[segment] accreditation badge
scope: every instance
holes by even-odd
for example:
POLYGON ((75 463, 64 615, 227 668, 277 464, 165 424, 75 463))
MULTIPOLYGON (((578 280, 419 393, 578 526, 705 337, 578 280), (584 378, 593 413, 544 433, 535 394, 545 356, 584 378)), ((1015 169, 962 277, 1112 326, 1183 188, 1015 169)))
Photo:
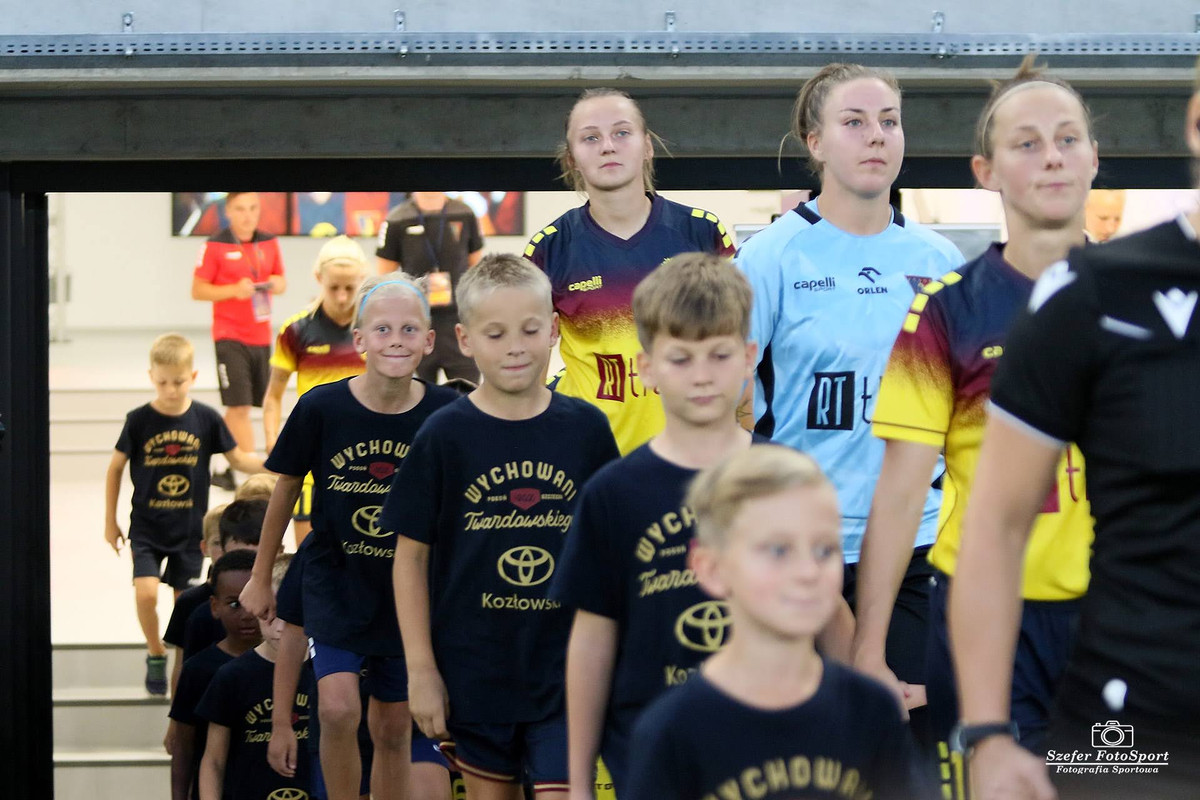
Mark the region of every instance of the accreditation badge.
POLYGON ((260 283, 255 285, 255 290, 251 299, 255 322, 270 322, 271 316, 270 283, 260 283))
POLYGON ((445 271, 428 272, 429 302, 431 307, 442 307, 449 306, 452 302, 452 285, 450 273, 445 271))

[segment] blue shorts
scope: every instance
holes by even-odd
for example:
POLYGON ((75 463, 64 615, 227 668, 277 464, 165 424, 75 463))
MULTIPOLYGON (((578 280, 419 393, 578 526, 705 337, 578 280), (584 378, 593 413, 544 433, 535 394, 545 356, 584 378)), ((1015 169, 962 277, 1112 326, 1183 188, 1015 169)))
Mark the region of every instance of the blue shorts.
POLYGON ((512 724, 458 723, 451 720, 446 723, 453 740, 442 744, 441 748, 451 765, 463 773, 499 782, 521 783, 527 774, 536 791, 565 791, 569 790, 567 760, 567 734, 565 713, 560 713, 550 718, 537 722, 512 724))
POLYGON ((309 653, 318 682, 326 676, 337 673, 351 673, 357 676, 361 674, 364 666, 368 667, 368 676, 365 680, 365 692, 381 702, 407 702, 408 695, 406 661, 403 657, 366 656, 319 642, 309 638, 309 653))

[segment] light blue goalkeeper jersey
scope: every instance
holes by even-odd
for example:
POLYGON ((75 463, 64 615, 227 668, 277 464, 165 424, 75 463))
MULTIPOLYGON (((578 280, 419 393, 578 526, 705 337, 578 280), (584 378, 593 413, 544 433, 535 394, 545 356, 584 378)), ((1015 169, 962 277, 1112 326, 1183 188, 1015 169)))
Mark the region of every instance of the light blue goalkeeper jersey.
MULTIPOLYGON (((750 239, 734 257, 755 291, 750 336, 759 344, 755 399, 756 431, 812 455, 836 487, 843 517, 842 535, 845 563, 857 563, 885 444, 871 435, 872 412, 892 346, 919 288, 962 264, 963 256, 946 238, 910 222, 895 210, 891 224, 878 235, 858 236, 846 233, 820 217, 816 200, 796 207, 750 239)), ((915 546, 933 544, 942 496, 940 489, 930 488, 915 546)), ((930 485, 937 483, 944 469, 940 459, 930 485)))

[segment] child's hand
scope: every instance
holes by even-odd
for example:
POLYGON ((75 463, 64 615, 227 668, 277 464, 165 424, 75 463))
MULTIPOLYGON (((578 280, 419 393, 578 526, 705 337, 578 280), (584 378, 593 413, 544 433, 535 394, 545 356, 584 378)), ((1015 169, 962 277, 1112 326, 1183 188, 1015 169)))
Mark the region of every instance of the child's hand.
POLYGON ((442 678, 436 669, 409 671, 409 710, 414 720, 425 736, 436 741, 442 741, 450 738, 446 726, 449 708, 447 692, 442 678))
POLYGON ((296 771, 297 753, 297 741, 294 730, 290 724, 273 725, 271 736, 268 747, 267 759, 269 764, 278 774, 289 778, 294 777, 296 771))
POLYGON ((244 609, 256 617, 270 623, 275 618, 275 598, 269 582, 262 581, 252 575, 240 594, 239 601, 244 609))
POLYGON ((126 539, 119 525, 113 522, 107 522, 104 536, 106 541, 116 554, 120 554, 121 548, 126 539))

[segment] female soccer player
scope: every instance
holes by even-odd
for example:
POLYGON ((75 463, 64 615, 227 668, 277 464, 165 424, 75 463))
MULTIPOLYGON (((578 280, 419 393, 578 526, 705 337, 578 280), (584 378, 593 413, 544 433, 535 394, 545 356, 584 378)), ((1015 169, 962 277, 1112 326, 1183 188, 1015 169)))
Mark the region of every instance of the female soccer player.
MULTIPOLYGON (((360 374, 363 370, 363 359, 355 348, 351 326, 355 312, 354 299, 367 271, 366 257, 359 245, 347 236, 338 236, 323 244, 313 268, 321 293, 313 304, 286 320, 279 332, 271 359, 271 373, 263 403, 263 421, 267 453, 271 452, 279 435, 283 395, 293 372, 297 374, 297 394, 302 397, 311 387, 360 374)), ((298 546, 311 530, 312 480, 310 475, 305 478, 300 498, 294 511, 294 535, 298 546)))
MULTIPOLYGON (((843 547, 847 570, 843 592, 853 602, 856 563, 883 451, 882 443, 872 439, 868 428, 888 354, 917 288, 961 263, 961 255, 949 241, 906 220, 888 201, 904 155, 900 91, 892 75, 856 64, 829 64, 803 86, 796 100, 791 133, 808 147, 811 168, 821 177, 821 195, 779 218, 742 246, 736 259, 752 284, 755 300, 750 337, 760 346, 753 408, 758 432, 812 455, 836 487, 841 505, 843 547)), ((887 659, 902 680, 922 685, 928 569, 923 555, 935 537, 940 490, 929 490, 923 504, 917 549, 893 619, 887 659)), ((848 657, 850 620, 844 611, 827 641, 842 639, 848 657)), ((923 477, 927 490, 937 476, 932 467, 923 477)))
MULTIPOLYGON (((1073 246, 1084 245, 1085 202, 1099 163, 1089 113, 1080 96, 1063 80, 1041 74, 1030 55, 1011 79, 997 86, 980 116, 972 166, 979 185, 1001 195, 1008 232, 1008 242, 992 245, 983 255, 923 289, 914 301, 892 351, 874 413, 873 433, 886 441, 882 470, 877 483, 860 565, 854 665, 901 691, 883 656, 891 612, 911 552, 928 486, 925 478, 943 452, 947 468, 938 537, 929 557, 938 572, 932 594, 925 678, 935 741, 947 742, 958 715, 945 619, 946 597, 958 552, 963 514, 981 444, 989 386, 1014 319, 1028 300, 1036 279, 1073 246)), ((1023 568, 1021 642, 1017 650, 1011 697, 1013 718, 1026 749, 1043 752, 1047 715, 1069 651, 1080 598, 1086 590, 1092 525, 1084 489, 1082 455, 1072 446, 1058 463, 1057 481, 1040 512, 1023 568)))
MULTIPOLYGON (((993 382, 989 417, 964 526, 963 542, 950 601, 951 637, 959 673, 962 722, 967 727, 1008 724, 1007 688, 1020 617, 1021 566, 1032 524, 1051 490, 1065 442, 1076 442, 1087 460, 1089 493, 1095 528, 1090 587, 1081 605, 1079 630, 1051 714, 1048 757, 1033 757, 1002 733, 977 741, 970 764, 978 798, 1048 798, 1195 797, 1200 773, 1200 578, 1200 431, 1196 421, 1196 399, 1200 391, 1200 325, 1194 316, 1200 288, 1199 210, 1103 246, 1073 250, 1068 259, 1047 269, 1033 289, 1027 311, 1015 324, 993 382), (1071 768, 1077 763, 1109 765, 1106 769, 1071 768)), ((1193 156, 1200 157, 1200 81, 1187 109, 1185 137, 1193 156)))
POLYGON ((607 414, 621 453, 629 452, 660 432, 665 422, 659 398, 640 381, 635 360, 640 349, 631 310, 633 288, 668 257, 692 250, 731 255, 733 242, 715 214, 666 200, 653 190, 653 139, 637 103, 624 93, 613 89, 590 89, 582 94, 566 118, 564 141, 557 155, 566 183, 589 198, 586 204, 563 215, 534 235, 524 254, 546 272, 552 283, 554 306, 559 315, 564 373, 557 383, 557 390, 595 404, 607 414))
POLYGON ((270 589, 270 569, 306 472, 314 474, 313 536, 320 537, 305 566, 303 594, 304 620, 318 686, 321 764, 330 800, 358 798, 361 768, 356 734, 361 714, 359 672, 369 661, 371 697, 368 722, 374 747, 371 787, 375 798, 403 798, 409 769, 411 720, 407 702, 407 674, 392 600, 391 566, 394 555, 394 533, 377 525, 382 502, 419 426, 433 411, 459 397, 455 391, 414 380, 415 368, 434 343, 424 288, 403 273, 369 278, 358 291, 353 343, 366 362, 365 374, 311 389, 296 405, 269 458, 280 479, 269 505, 253 577, 241 596, 243 604, 262 619, 274 617, 274 599, 270 589))

